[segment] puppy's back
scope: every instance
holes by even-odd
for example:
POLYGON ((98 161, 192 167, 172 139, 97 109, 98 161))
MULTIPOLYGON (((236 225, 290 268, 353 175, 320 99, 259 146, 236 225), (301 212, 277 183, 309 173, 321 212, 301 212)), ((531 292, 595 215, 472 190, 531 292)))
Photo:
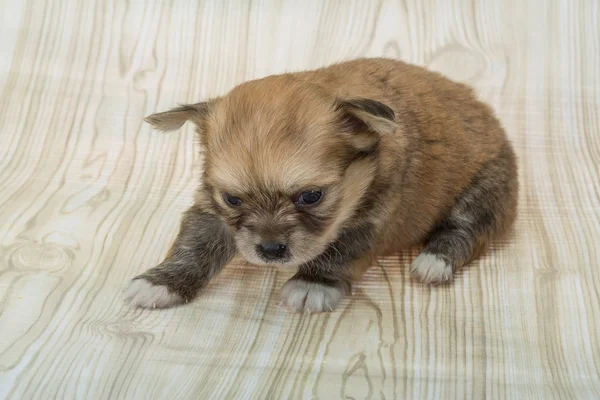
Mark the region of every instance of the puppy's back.
POLYGON ((508 154, 510 167, 506 172, 516 182, 516 170, 514 154, 503 129, 490 107, 477 99, 472 89, 466 85, 452 81, 439 74, 414 65, 391 59, 360 59, 330 66, 322 69, 294 74, 300 79, 319 84, 342 98, 368 98, 382 102, 393 109, 400 128, 397 137, 382 138, 384 164, 392 174, 385 177, 393 188, 396 184, 398 206, 395 212, 394 223, 390 223, 390 240, 394 242, 393 247, 403 248, 421 240, 441 216, 451 208, 457 198, 471 183, 474 177, 486 162, 495 158, 502 153, 508 154), (409 160, 402 171, 394 160, 400 157, 409 160), (391 159, 386 162, 385 157, 386 151, 391 159), (393 235, 400 230, 402 235, 393 235))

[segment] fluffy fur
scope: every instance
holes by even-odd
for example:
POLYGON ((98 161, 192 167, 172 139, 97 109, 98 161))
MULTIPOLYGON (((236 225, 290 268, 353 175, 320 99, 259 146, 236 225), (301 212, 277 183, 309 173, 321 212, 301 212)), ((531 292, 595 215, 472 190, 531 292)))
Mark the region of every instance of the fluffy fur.
POLYGON ((415 259, 411 269, 413 277, 425 283, 439 284, 451 280, 454 272, 484 250, 489 241, 505 233, 515 218, 518 186, 515 156, 502 128, 489 107, 476 99, 470 88, 419 67, 389 59, 360 59, 312 71, 272 76, 239 85, 222 97, 150 116, 145 120, 161 131, 179 129, 187 120, 195 123, 205 154, 205 167, 194 205, 185 215, 178 238, 164 262, 134 279, 126 294, 134 305, 161 307, 192 299, 238 251, 250 263, 290 266, 299 270, 282 291, 282 303, 294 311, 331 311, 378 256, 423 244, 423 253, 415 259), (284 244, 281 258, 268 259, 258 250, 263 243, 284 244), (306 191, 319 191, 323 195, 317 205, 307 206, 297 201, 306 191))

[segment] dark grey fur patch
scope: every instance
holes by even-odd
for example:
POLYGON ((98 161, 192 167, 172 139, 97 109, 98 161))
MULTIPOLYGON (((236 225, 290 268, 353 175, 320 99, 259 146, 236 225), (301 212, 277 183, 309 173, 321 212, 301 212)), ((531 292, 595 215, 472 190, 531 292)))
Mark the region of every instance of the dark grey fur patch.
POLYGON ((515 196, 515 157, 509 145, 505 144, 497 156, 483 165, 470 184, 457 199, 449 214, 441 220, 431 233, 424 248, 425 252, 436 254, 452 265, 455 269, 462 266, 472 258, 480 237, 493 237, 500 225, 506 224, 506 220, 512 211, 507 209, 510 203, 510 196, 515 196))
POLYGON ((353 263, 373 249, 376 239, 374 224, 366 223, 359 226, 353 227, 346 230, 341 233, 337 240, 330 244, 326 250, 319 256, 307 263, 300 266, 298 272, 292 279, 299 279, 311 282, 317 282, 341 288, 347 293, 349 293, 352 285, 352 271, 353 263))
POLYGON ((373 115, 393 121, 395 120, 395 113, 391 108, 384 104, 380 102, 374 100, 362 98, 348 100, 341 102, 340 107, 343 108, 353 108, 361 110, 373 115))
POLYGON ((186 300, 194 298, 203 287, 229 262, 236 252, 235 242, 228 228, 217 216, 203 211, 197 206, 192 206, 184 215, 179 232, 169 256, 158 266, 147 271, 134 279, 144 278, 155 285, 163 285, 168 287, 171 292, 176 293, 186 300))
POLYGON ((179 107, 171 111, 179 111, 193 113, 201 117, 205 117, 209 112, 209 102, 198 102, 200 103, 188 104, 180 104, 179 107))

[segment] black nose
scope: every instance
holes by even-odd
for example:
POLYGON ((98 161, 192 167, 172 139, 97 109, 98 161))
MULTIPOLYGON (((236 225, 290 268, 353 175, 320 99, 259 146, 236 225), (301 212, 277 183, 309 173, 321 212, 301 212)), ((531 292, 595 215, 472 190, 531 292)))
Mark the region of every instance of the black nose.
POLYGON ((259 245, 257 247, 258 252, 265 258, 274 260, 283 258, 286 254, 287 250, 287 246, 280 243, 275 243, 267 242, 259 245))

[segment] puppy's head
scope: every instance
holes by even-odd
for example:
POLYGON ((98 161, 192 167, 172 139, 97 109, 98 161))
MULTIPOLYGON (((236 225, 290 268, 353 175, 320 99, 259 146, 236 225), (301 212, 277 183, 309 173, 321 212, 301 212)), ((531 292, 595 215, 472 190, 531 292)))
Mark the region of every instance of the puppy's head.
POLYGON ((341 100, 321 87, 285 75, 271 77, 242 84, 223 97, 209 102, 185 106, 145 118, 156 128, 164 131, 177 129, 189 120, 195 123, 205 152, 203 185, 199 197, 231 226, 240 253, 251 263, 297 265, 307 262, 322 253, 354 216, 376 173, 378 148, 382 135, 390 135, 396 128, 393 111, 381 103, 366 99, 341 100))

